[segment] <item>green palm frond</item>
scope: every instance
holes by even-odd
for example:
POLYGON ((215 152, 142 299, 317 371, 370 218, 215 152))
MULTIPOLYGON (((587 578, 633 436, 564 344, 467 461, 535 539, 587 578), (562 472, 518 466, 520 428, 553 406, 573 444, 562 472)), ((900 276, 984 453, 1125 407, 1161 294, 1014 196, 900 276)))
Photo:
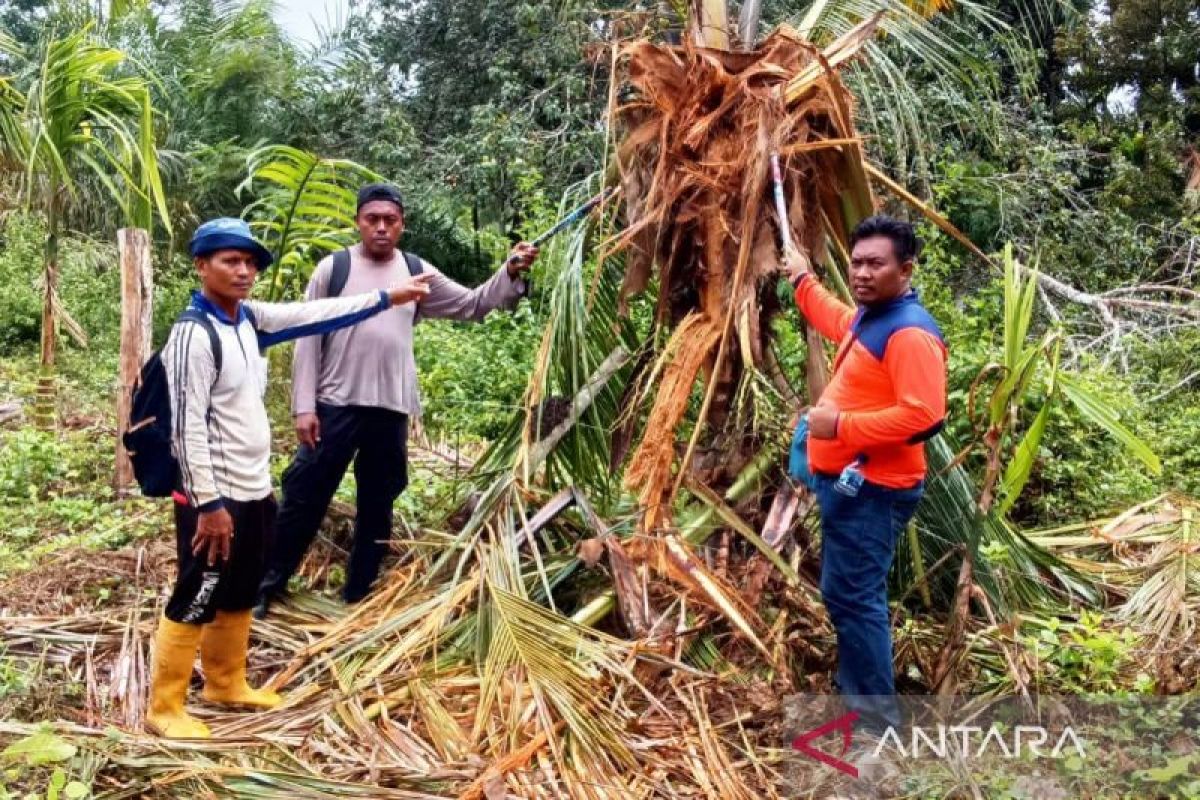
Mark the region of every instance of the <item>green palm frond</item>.
POLYGON ((1053 408, 1052 402, 1047 399, 1022 438, 1005 469, 1001 487, 1002 498, 997 508, 999 513, 1006 514, 1013 506, 1028 481, 1038 454, 1039 447, 1053 408))
POLYGON ((21 121, 21 116, 25 106, 25 98, 12 84, 8 79, 0 78, 0 156, 6 169, 13 169, 24 162, 28 146, 26 133, 21 121))
POLYGON ((112 201, 131 224, 151 229, 156 212, 165 229, 171 227, 159 171, 149 81, 130 69, 125 53, 97 41, 88 22, 66 36, 48 39, 38 58, 29 60, 12 82, 0 82, 0 149, 19 186, 19 194, 25 204, 41 212, 47 229, 44 267, 41 370, 35 416, 44 428, 54 424, 56 329, 61 320, 81 343, 87 339, 71 320, 58 295, 58 239, 65 217, 80 201, 83 188, 99 187, 101 195, 112 201))
POLYGON ((502 545, 495 545, 483 558, 488 592, 486 657, 481 667, 481 687, 475 727, 477 737, 485 730, 486 723, 505 693, 517 707, 502 712, 514 721, 532 711, 545 731, 551 733, 560 718, 577 744, 587 755, 589 761, 607 766, 610 772, 633 763, 620 717, 600 687, 617 677, 626 685, 638 686, 638 682, 626 666, 630 645, 579 624, 527 598, 521 576, 513 574, 513 555, 502 545))
MULTIPOLYGON (((7 169, 21 163, 26 146, 24 132, 20 120, 20 116, 25 106, 25 97, 16 87, 13 82, 13 76, 0 76, 0 158, 3 158, 3 166, 7 169)), ((0 29, 0 55, 18 58, 23 55, 20 44, 0 29)))
MULTIPOLYGON (((1037 361, 1046 348, 1050 349, 1047 380, 1049 384, 1041 409, 1023 435, 1004 471, 1001 486, 1001 500, 997 508, 999 514, 1006 514, 1012 507, 1028 482, 1038 455, 1043 437, 1053 409, 1060 377, 1059 365, 1061 350, 1061 339, 1055 334, 1050 334, 1045 341, 1045 346, 1031 347, 1026 358, 1021 358, 1019 348, 1013 357, 1023 362, 1007 375, 997 394, 1008 392, 1004 397, 1020 398, 1037 368, 1037 361)), ((1009 410, 1007 403, 998 411, 1002 418, 1009 410)))
POLYGON ((1013 255, 1011 244, 1005 247, 1004 260, 1004 313, 1003 344, 1004 364, 1011 376, 1021 376, 1025 372, 1018 367, 1022 360, 1022 355, 1027 345, 1026 341, 1032 320, 1037 280, 1036 272, 1023 271, 1013 255))
POLYGON ((245 40, 255 40, 273 36, 277 29, 275 19, 279 4, 273 0, 213 0, 207 3, 183 3, 180 12, 186 19, 183 28, 198 42, 208 46, 219 45, 222 41, 245 40))
MULTIPOLYGON (((931 568, 949 554, 958 551, 975 553, 976 578, 997 610, 1018 607, 1039 607, 1063 596, 1093 600, 1098 596, 1095 587, 1083 574, 1043 547, 1034 543, 995 509, 981 514, 977 501, 977 488, 964 469, 955 463, 953 449, 943 433, 925 444, 929 468, 924 497, 917 511, 918 542, 921 552, 919 560, 914 558, 909 537, 899 537, 893 577, 901 594, 905 595, 924 569, 931 568)), ((954 592, 956 559, 951 557, 951 565, 929 579, 936 603, 945 603, 954 592)))
POLYGON ((1113 437, 1155 474, 1161 473, 1161 462, 1148 446, 1120 422, 1115 412, 1105 400, 1088 389, 1078 377, 1059 370, 1062 334, 1056 327, 1048 330, 1037 343, 1027 343, 1036 296, 1037 272, 1023 269, 1012 255, 1012 246, 1007 245, 1004 252, 1005 317, 1004 334, 1004 376, 989 405, 990 426, 995 430, 1003 430, 1015 416, 1022 399, 1036 376, 1045 388, 1043 406, 1023 436, 1004 472, 1000 512, 1005 513, 1012 507, 1030 477, 1053 406, 1065 397, 1082 417, 1113 437), (1047 368, 1044 373, 1040 368, 1044 363, 1047 368))
POLYGON ((323 158, 310 152, 283 145, 271 145, 253 151, 248 158, 248 176, 238 188, 238 193, 252 191, 259 196, 243 212, 275 257, 268 297, 273 300, 300 294, 317 261, 326 254, 352 242, 356 234, 354 221, 356 192, 361 184, 381 180, 377 173, 350 160, 323 158))
MULTIPOLYGON (((618 312, 617 299, 623 266, 620 255, 599 263, 589 255, 589 246, 603 222, 588 220, 543 247, 532 280, 535 285, 547 285, 538 313, 547 317, 543 340, 526 393, 525 406, 476 464, 475 483, 487 498, 495 495, 495 479, 528 481, 544 466, 548 488, 575 485, 583 488, 602 505, 618 498, 618 477, 611 468, 611 432, 618 418, 621 392, 630 370, 623 367, 591 400, 578 421, 546 455, 531 466, 531 455, 541 452, 538 443, 562 417, 570 401, 578 396, 617 349, 634 354, 640 346, 633 324, 618 312)), ((560 215, 595 193, 597 179, 595 175, 567 192, 560 202, 560 215)))
MULTIPOLYGON (((920 173, 927 169, 923 157, 934 138, 932 126, 969 120, 973 134, 998 142, 1001 135, 1000 118, 980 112, 999 97, 999 86, 987 78, 994 73, 986 62, 997 56, 1018 67, 1027 62, 1021 35, 1021 19, 1007 20, 989 6, 968 1, 950 4, 910 2, 903 0, 815 0, 793 23, 801 34, 822 45, 844 34, 879 11, 885 12, 880 27, 885 36, 864 46, 865 57, 848 72, 847 83, 857 98, 861 128, 878 136, 885 162, 906 173, 915 165, 920 173), (981 32, 993 50, 981 54, 978 47, 981 32), (926 113, 931 98, 936 100, 940 114, 926 113)), ((1034 0, 1034 8, 1019 7, 1022 17, 1038 14, 1042 0, 1034 0)))
POLYGON ((169 230, 170 225, 158 164, 149 81, 140 75, 121 75, 127 60, 124 53, 95 41, 88 27, 50 43, 29 86, 20 117, 23 133, 26 196, 32 201, 40 197, 49 202, 58 186, 74 195, 81 176, 91 175, 134 224, 149 228, 155 213, 169 230))
POLYGON ((1058 384, 1065 397, 1084 418, 1111 436, 1124 446, 1129 453, 1140 460, 1155 476, 1162 473, 1161 461, 1148 445, 1120 422, 1115 412, 1105 400, 1083 384, 1077 377, 1067 373, 1059 375, 1058 384))
MULTIPOLYGON (((632 353, 637 349, 636 336, 628 320, 621 317, 616 307, 622 269, 619 257, 601 263, 589 262, 588 245, 593 235, 593 224, 584 223, 550 246, 548 262, 557 273, 544 276, 554 284, 547 302, 548 316, 543 352, 529 385, 526 430, 540 432, 548 425, 547 411, 578 394, 602 363, 619 346, 632 353)), ((599 498, 611 499, 616 488, 614 474, 610 467, 610 432, 616 423, 620 394, 626 372, 606 385, 547 460, 546 467, 551 486, 579 484, 599 498)), ((594 179, 578 186, 561 200, 560 214, 594 194, 594 179)))
POLYGON ((109 0, 108 17, 110 23, 118 22, 128 15, 143 11, 149 7, 149 0, 109 0))

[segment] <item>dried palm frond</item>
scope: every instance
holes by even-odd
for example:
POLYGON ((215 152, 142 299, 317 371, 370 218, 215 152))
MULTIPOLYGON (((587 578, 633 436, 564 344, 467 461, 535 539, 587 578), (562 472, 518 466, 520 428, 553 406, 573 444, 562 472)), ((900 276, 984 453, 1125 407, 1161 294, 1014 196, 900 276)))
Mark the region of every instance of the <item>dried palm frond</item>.
POLYGON ((1124 599, 1118 609, 1118 618, 1145 631, 1160 647, 1171 641, 1190 642, 1196 631, 1196 620, 1200 605, 1200 504, 1181 496, 1164 495, 1134 506, 1112 519, 1032 533, 1031 538, 1044 547, 1070 552, 1070 564, 1082 572, 1090 572, 1111 592, 1124 599))
POLYGON ((769 289, 778 272, 779 221, 764 196, 769 186, 769 154, 781 153, 790 238, 809 260, 824 260, 829 235, 844 247, 848 229, 873 208, 862 152, 853 124, 853 102, 836 71, 851 60, 873 33, 879 19, 871 18, 820 52, 787 29, 775 33, 751 54, 639 41, 625 48, 629 80, 637 95, 617 112, 625 134, 617 156, 628 224, 612 246, 627 252, 622 299, 646 289, 654 272, 658 275, 658 320, 674 329, 661 369, 664 377, 642 439, 626 473, 626 486, 637 489, 647 514, 644 527, 654 530, 667 522, 674 484, 675 439, 697 377, 704 371, 708 387, 683 468, 705 423, 719 429, 729 417, 736 389, 746 373, 760 368, 769 328, 767 319, 777 306, 769 289))

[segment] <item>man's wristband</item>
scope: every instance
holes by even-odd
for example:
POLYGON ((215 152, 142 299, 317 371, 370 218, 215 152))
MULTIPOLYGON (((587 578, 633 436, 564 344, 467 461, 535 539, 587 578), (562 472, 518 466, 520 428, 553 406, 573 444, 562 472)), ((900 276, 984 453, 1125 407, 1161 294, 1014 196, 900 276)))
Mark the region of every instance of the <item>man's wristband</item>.
POLYGON ((202 514, 217 511, 224 508, 224 500, 220 496, 215 499, 196 506, 196 511, 202 514))

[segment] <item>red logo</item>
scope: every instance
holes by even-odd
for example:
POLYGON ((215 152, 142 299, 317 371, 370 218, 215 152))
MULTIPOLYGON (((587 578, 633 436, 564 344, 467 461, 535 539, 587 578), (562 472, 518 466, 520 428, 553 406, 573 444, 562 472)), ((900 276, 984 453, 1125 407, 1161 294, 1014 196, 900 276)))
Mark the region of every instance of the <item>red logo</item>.
POLYGON ((856 779, 859 777, 859 771, 854 765, 839 758, 828 754, 814 747, 810 743, 834 731, 842 731, 842 747, 841 756, 845 756, 851 746, 853 731, 853 724, 859 717, 857 712, 851 711, 844 715, 798 736, 792 742, 793 749, 801 752, 856 779))

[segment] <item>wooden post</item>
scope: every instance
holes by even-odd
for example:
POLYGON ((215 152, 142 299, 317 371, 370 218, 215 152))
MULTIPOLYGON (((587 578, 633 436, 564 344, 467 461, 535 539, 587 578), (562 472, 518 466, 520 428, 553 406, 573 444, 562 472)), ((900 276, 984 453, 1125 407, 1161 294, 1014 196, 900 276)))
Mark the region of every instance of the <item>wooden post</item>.
POLYGON ((727 51, 730 47, 727 0, 692 0, 692 20, 693 34, 698 45, 727 51))
POLYGON ((153 277, 151 259, 151 246, 148 232, 139 228, 123 228, 118 231, 118 246, 121 276, 121 314, 119 382, 117 402, 117 433, 114 487, 118 495, 127 494, 133 478, 132 466, 124 447, 122 437, 127 427, 133 389, 142 365, 151 355, 153 277))

